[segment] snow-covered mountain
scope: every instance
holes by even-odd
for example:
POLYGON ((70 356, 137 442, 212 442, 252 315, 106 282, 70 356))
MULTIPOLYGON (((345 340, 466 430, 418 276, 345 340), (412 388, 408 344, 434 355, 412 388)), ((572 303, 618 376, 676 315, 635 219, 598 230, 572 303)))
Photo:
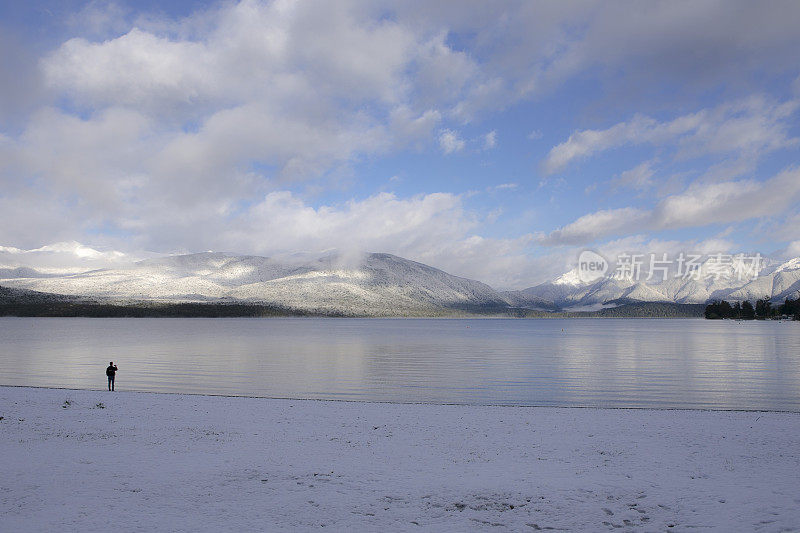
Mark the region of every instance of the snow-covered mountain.
POLYGON ((498 292, 483 283, 451 275, 426 265, 388 254, 365 254, 349 264, 334 255, 309 260, 298 258, 283 260, 254 256, 237 256, 220 253, 201 253, 144 260, 123 267, 98 269, 75 274, 43 275, 31 269, 0 269, 0 286, 66 295, 72 295, 120 301, 154 300, 161 301, 212 301, 223 300, 274 305, 295 310, 381 316, 428 313, 457 310, 488 310, 507 307, 508 303, 498 292))
POLYGON ((666 281, 605 276, 590 282, 583 281, 576 268, 551 281, 519 291, 499 292, 480 282, 455 276, 429 266, 388 254, 365 254, 350 260, 334 255, 315 257, 294 256, 280 259, 209 252, 197 254, 165 256, 127 263, 120 257, 102 258, 110 267, 75 270, 74 266, 60 270, 56 267, 36 268, 6 259, 0 263, 0 287, 108 301, 213 302, 256 303, 311 313, 337 313, 376 316, 437 315, 455 311, 502 312, 514 308, 541 310, 595 310, 628 302, 699 304, 715 299, 754 300, 768 296, 775 301, 800 297, 800 258, 780 263, 769 261, 756 278, 740 281, 732 272, 741 265, 732 264, 722 275, 708 275, 713 265, 705 261, 697 278, 669 277, 666 281))
POLYGON ((588 282, 582 281, 576 268, 552 281, 522 290, 503 293, 507 300, 519 306, 541 309, 551 307, 575 309, 615 305, 620 302, 662 302, 700 304, 713 300, 723 299, 731 301, 754 300, 768 297, 775 301, 782 301, 787 298, 794 299, 800 297, 800 257, 782 263, 766 260, 765 266, 754 279, 736 275, 736 269, 742 267, 735 262, 722 271, 716 270, 716 275, 710 275, 711 268, 710 259, 702 263, 697 278, 673 276, 665 280, 648 281, 644 275, 638 280, 612 277, 604 277, 588 282))

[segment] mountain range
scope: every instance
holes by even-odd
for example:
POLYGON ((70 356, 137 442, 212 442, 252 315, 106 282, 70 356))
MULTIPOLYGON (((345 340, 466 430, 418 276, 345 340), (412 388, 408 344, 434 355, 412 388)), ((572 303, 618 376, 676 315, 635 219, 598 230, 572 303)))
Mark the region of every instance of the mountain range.
POLYGON ((670 276, 663 280, 648 281, 623 277, 602 277, 593 281, 582 281, 576 268, 551 281, 519 291, 503 293, 513 305, 532 308, 591 309, 613 306, 628 302, 654 302, 684 304, 702 304, 716 300, 740 301, 767 298, 775 302, 783 302, 786 298, 793 299, 800 297, 800 257, 784 262, 778 262, 767 259, 756 276, 739 276, 736 269, 742 267, 734 262, 723 269, 715 269, 713 275, 709 258, 699 266, 696 276, 670 276))
POLYGON ((156 301, 161 302, 230 302, 273 305, 280 308, 313 313, 338 313, 369 316, 436 315, 448 312, 468 312, 507 308, 508 304, 501 294, 484 283, 451 275, 426 265, 388 254, 366 254, 350 264, 334 255, 311 259, 295 258, 280 261, 260 256, 239 256, 221 253, 200 253, 149 259, 119 268, 107 268, 63 275, 40 273, 31 269, 0 269, 0 286, 53 294, 89 297, 103 301, 124 302, 156 301))
POLYGON ((151 302, 171 303, 180 302, 228 303, 263 305, 305 313, 369 316, 431 316, 477 314, 507 314, 511 311, 594 311, 633 303, 702 304, 714 299, 753 300, 767 296, 776 301, 800 297, 800 258, 781 263, 770 261, 755 279, 740 280, 733 276, 706 276, 695 279, 676 277, 653 283, 631 279, 608 277, 583 282, 575 269, 551 281, 518 291, 498 291, 481 282, 456 276, 426 265, 389 254, 371 253, 347 260, 334 254, 311 258, 299 256, 284 259, 208 252, 195 254, 164 256, 108 268, 62 272, 17 265, 0 266, 0 287, 20 294, 46 294, 102 302, 124 303, 151 302))

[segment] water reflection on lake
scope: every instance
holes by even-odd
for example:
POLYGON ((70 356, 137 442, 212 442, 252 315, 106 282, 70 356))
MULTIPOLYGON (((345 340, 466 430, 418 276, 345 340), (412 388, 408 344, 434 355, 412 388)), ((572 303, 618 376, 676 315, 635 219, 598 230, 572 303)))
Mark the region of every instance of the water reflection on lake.
POLYGON ((630 319, 517 320, 507 319, 448 320, 444 319, 138 319, 0 318, 0 384, 89 388, 105 388, 104 368, 112 360, 119 365, 117 389, 128 390, 307 398, 451 403, 636 407, 681 407, 727 409, 774 409, 800 411, 800 323, 630 319))

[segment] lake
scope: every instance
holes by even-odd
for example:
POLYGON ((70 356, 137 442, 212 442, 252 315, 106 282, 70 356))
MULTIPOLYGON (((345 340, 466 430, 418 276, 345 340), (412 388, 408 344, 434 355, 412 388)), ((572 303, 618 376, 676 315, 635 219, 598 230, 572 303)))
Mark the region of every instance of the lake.
POLYGON ((207 319, 0 318, 0 384, 91 389, 106 388, 105 368, 111 359, 118 365, 117 390, 125 390, 300 398, 446 403, 561 406, 800 410, 800 322, 746 322, 664 319, 335 319, 331 318, 207 319))

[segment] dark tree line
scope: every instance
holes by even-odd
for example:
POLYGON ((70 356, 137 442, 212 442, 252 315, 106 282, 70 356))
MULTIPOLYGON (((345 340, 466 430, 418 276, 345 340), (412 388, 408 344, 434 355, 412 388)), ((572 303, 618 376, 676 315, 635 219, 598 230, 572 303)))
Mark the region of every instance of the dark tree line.
POLYGON ((726 301, 714 301, 706 306, 704 316, 708 319, 733 319, 752 320, 757 319, 761 320, 778 318, 784 316, 792 317, 795 320, 800 320, 800 298, 793 300, 787 298, 783 304, 779 305, 773 306, 768 297, 757 300, 755 306, 748 301, 730 303, 726 301))
POLYGON ((237 317, 303 316, 309 314, 273 306, 236 304, 192 303, 120 305, 98 303, 58 301, 24 302, 0 302, 0 316, 35 317, 85 317, 128 318, 151 317, 155 318, 170 317, 208 317, 212 318, 237 317))

